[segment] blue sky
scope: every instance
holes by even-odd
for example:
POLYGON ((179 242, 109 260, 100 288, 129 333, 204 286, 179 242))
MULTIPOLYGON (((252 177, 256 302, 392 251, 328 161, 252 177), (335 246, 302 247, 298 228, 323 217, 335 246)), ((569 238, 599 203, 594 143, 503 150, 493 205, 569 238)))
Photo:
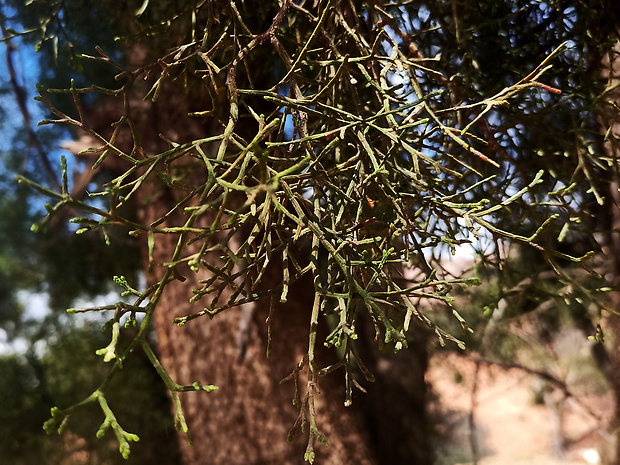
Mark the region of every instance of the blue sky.
MULTIPOLYGON (((14 173, 8 172, 3 162, 2 154, 20 148, 13 143, 17 140, 21 140, 22 145, 26 138, 23 115, 19 107, 10 82, 7 60, 7 45, 0 41, 0 89, 4 90, 0 95, 0 173, 5 175, 9 181, 14 173)), ((11 56, 18 85, 27 92, 27 104, 31 119, 31 128, 36 132, 38 122, 46 118, 47 110, 42 104, 34 100, 40 69, 37 55, 32 46, 23 42, 20 37, 12 38, 12 44, 16 47, 11 56)), ((24 319, 41 319, 49 311, 46 293, 33 293, 29 291, 19 291, 18 299, 25 309, 24 319)), ((9 342, 5 331, 0 328, 0 353, 13 352, 23 352, 29 346, 25 340, 18 339, 9 342)), ((60 174, 60 158, 63 153, 67 158, 69 174, 73 168, 73 156, 64 150, 58 149, 47 153, 48 157, 53 168, 57 168, 60 174)), ((40 211, 44 214, 44 204, 48 199, 38 195, 32 195, 32 208, 40 211)), ((31 149, 27 158, 32 159, 39 156, 31 149)), ((114 296, 106 296, 106 303, 113 298, 118 301, 118 295, 114 296)), ((24 160, 26 158, 26 148, 22 148, 24 160)), ((88 307, 89 303, 81 302, 80 306, 88 307)), ((100 301, 97 305, 103 305, 100 301)), ((67 132, 66 138, 70 137, 67 132)))

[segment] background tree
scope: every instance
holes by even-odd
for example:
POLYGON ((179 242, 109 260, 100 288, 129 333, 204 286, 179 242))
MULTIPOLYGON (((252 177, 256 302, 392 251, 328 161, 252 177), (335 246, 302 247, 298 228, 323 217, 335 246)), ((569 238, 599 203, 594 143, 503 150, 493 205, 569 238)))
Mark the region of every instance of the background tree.
MULTIPOLYGON (((71 197, 66 186, 58 193, 38 185, 39 190, 56 199, 46 223, 64 206, 87 212, 75 220, 85 230, 122 226, 142 239, 148 283, 144 293, 117 279, 137 301, 114 306, 113 328, 141 313, 140 330, 126 352, 118 352, 111 376, 121 369, 122 362, 138 345, 145 350, 173 394, 179 429, 186 429, 176 393, 210 388, 194 381, 219 384, 218 393, 183 398, 193 434, 201 434, 193 449, 183 448, 184 459, 252 463, 299 458, 299 449, 274 446, 274 437, 283 437, 288 425, 305 426, 309 437, 305 457, 323 453, 332 460, 379 461, 386 451, 424 463, 430 461, 429 449, 376 446, 359 418, 372 418, 384 405, 370 395, 343 416, 333 370, 344 370, 344 404, 351 404, 353 387, 371 379, 364 360, 386 389, 410 389, 401 399, 420 415, 384 415, 387 424, 424 444, 425 424, 399 427, 414 418, 423 419, 425 342, 432 332, 442 341, 460 341, 436 325, 436 313, 448 311, 468 330, 450 297, 456 288, 479 280, 441 274, 443 252, 480 237, 479 261, 501 267, 506 261, 501 249, 517 243, 531 247, 568 285, 559 289, 565 298, 580 298, 575 289, 600 308, 606 305, 596 290, 609 287, 597 262, 584 262, 597 280, 591 290, 572 269, 599 246, 593 237, 601 210, 617 208, 606 193, 615 169, 614 158, 602 150, 606 128, 601 128, 601 55, 612 46, 591 32, 595 26, 612 37, 616 32, 611 3, 600 13, 579 2, 484 2, 474 7, 454 1, 355 4, 351 2, 291 3, 252 5, 208 1, 197 6, 148 1, 136 6, 136 17, 112 7, 100 6, 127 35, 124 64, 100 47, 95 55, 80 55, 73 40, 69 49, 77 63, 116 66, 119 87, 78 87, 41 92, 41 99, 55 115, 51 122, 67 124, 94 137, 95 164, 117 174, 96 196, 110 204, 93 204, 71 197), (380 356, 369 343, 374 337, 383 351, 397 351, 409 345, 418 369, 410 381, 381 369, 380 356), (291 393, 276 383, 292 369, 297 413, 281 408, 291 393), (154 320, 165 373, 143 334, 154 320), (314 443, 327 433, 331 446, 314 452, 314 443), (186 302, 190 286, 202 312, 186 302), (137 217, 128 217, 121 209, 133 202, 137 217), (65 94, 74 109, 50 99, 65 94), (562 249, 567 239, 590 246, 562 249), (318 350, 322 343, 338 350, 318 350), (415 271, 403 276, 404 265, 415 271)), ((42 11, 66 30, 90 15, 78 4, 71 12, 42 11)), ((108 379, 88 400, 104 405, 108 379)), ((49 429, 60 424, 72 408, 55 411, 49 429)), ((124 451, 132 437, 114 425, 124 451)), ((54 34, 45 30, 41 44, 53 43, 54 34)))
MULTIPOLYGON (((95 416, 75 418, 63 437, 46 435, 41 426, 49 416, 50 408, 57 404, 67 404, 87 395, 105 375, 107 367, 93 364, 97 359, 95 351, 108 345, 107 334, 100 330, 106 320, 100 318, 80 321, 67 317, 66 310, 79 298, 89 301, 111 291, 110 276, 123 272, 128 276, 136 276, 140 263, 137 243, 112 235, 113 242, 105 251, 100 247, 103 236, 75 236, 75 228, 58 221, 49 227, 48 234, 33 234, 29 228, 45 214, 44 202, 29 189, 14 182, 15 172, 54 187, 60 180, 58 141, 70 136, 59 128, 33 131, 37 121, 42 117, 31 98, 38 71, 34 54, 28 51, 36 41, 31 35, 9 38, 0 48, 4 66, 0 83, 3 114, 0 121, 3 143, 0 148, 0 339, 2 344, 0 394, 3 400, 0 410, 0 456, 14 464, 64 463, 127 463, 118 452, 116 439, 108 435, 104 440, 94 437, 99 425, 95 416)), ((146 357, 139 356, 130 361, 132 367, 114 381, 111 404, 119 410, 124 422, 142 430, 144 443, 134 450, 130 463, 152 463, 155 457, 171 464, 179 462, 169 401, 163 386, 157 383, 157 375, 146 357)), ((28 15, 18 15, 15 8, 2 1, 0 5, 0 21, 4 38, 11 37, 11 30, 29 21, 28 15)), ((80 196, 91 181, 103 181, 102 173, 85 172, 78 176, 79 168, 75 166, 75 177, 69 180, 73 195, 80 196)), ((40 66, 43 77, 50 68, 51 55, 41 54, 40 66)), ((54 72, 54 78, 65 82, 71 69, 63 68, 54 72)), ((121 344, 126 345, 126 335, 120 335, 121 344)))
MULTIPOLYGON (((142 354, 129 360, 125 371, 110 385, 109 402, 117 411, 119 420, 128 428, 141 431, 141 442, 132 449, 131 459, 127 462, 118 452, 117 439, 110 435, 100 438, 95 437, 101 423, 96 410, 91 408, 69 423, 63 436, 48 436, 41 426, 48 417, 50 409, 55 403, 68 404, 87 396, 97 387, 99 380, 105 376, 108 368, 98 363, 95 351, 108 344, 107 334, 101 331, 101 323, 92 321, 77 329, 67 322, 62 334, 57 334, 56 342, 48 340, 44 352, 38 344, 39 354, 33 350, 23 355, 14 354, 0 356, 3 377, 0 383, 0 395, 3 400, 0 406, 0 427, 2 431, 0 453, 13 463, 26 465, 39 463, 58 464, 108 464, 125 463, 148 464, 159 460, 168 464, 180 463, 180 453, 173 438, 176 432, 169 411, 170 405, 165 391, 148 360, 142 354)), ((122 335, 121 346, 126 345, 128 338, 122 335)))

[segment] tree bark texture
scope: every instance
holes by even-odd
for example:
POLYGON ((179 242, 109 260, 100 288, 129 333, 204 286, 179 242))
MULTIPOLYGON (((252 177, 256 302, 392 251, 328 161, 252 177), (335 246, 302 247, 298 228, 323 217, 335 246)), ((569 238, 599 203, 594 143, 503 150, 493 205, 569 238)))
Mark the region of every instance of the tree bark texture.
MULTIPOLYGON (((155 317, 159 349, 163 365, 179 384, 190 384, 196 381, 217 385, 220 389, 211 393, 185 393, 182 401, 194 444, 192 448, 181 438, 184 463, 241 464, 303 463, 306 435, 298 433, 292 445, 287 442, 287 433, 296 421, 296 409, 292 403, 294 387, 292 382, 280 383, 302 358, 307 347, 307 337, 313 293, 311 284, 294 289, 289 303, 276 305, 271 314, 273 337, 271 357, 266 359, 267 328, 265 321, 269 314, 269 303, 255 306, 247 332, 247 346, 244 357, 238 342, 242 315, 247 309, 230 309, 210 320, 206 317, 195 320, 180 328, 171 323, 173 317, 196 312, 196 305, 187 304, 189 290, 195 278, 189 272, 185 283, 175 282, 167 288, 155 317)), ((343 408, 344 390, 336 374, 321 381, 317 406, 320 430, 329 437, 329 448, 317 447, 317 463, 373 463, 369 440, 360 411, 356 408, 343 408)), ((165 245, 160 253, 167 252, 165 245)))

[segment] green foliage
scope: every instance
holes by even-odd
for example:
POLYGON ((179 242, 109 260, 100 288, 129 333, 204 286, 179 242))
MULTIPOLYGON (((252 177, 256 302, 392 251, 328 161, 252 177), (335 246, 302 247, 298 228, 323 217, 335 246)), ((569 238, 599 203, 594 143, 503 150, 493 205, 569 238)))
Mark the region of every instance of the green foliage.
MULTIPOLYGON (((84 52, 69 44, 74 65, 86 69, 94 64, 116 70, 114 87, 68 82, 56 90, 39 86, 39 99, 53 115, 42 123, 82 131, 96 139, 97 166, 112 159, 124 163, 125 171, 90 194, 97 204, 18 178, 53 200, 45 225, 67 207, 83 212, 73 220, 81 233, 118 227, 129 236, 141 236, 152 255, 153 245, 173 235, 177 246, 163 266, 165 271, 160 282, 142 293, 119 281, 135 301, 91 310, 114 310, 112 344, 100 353, 113 365, 110 375, 83 403, 99 404, 126 454, 130 437, 118 424, 106 401, 111 381, 133 350, 142 347, 172 394, 177 410, 177 427, 186 430, 177 392, 212 389, 202 385, 180 386, 167 376, 148 345, 146 333, 164 287, 181 277, 180 267, 212 273, 190 300, 204 303, 202 311, 175 319, 178 325, 270 296, 286 303, 290 284, 310 274, 315 290, 307 354, 294 371, 308 370, 308 396, 299 414, 310 423, 306 459, 312 462, 314 441, 325 438, 316 426, 313 399, 319 377, 343 366, 347 377, 346 404, 350 403, 354 368, 366 371, 356 351, 356 324, 360 312, 370 315, 380 345, 394 351, 405 348, 412 325, 424 325, 436 334, 442 346, 447 339, 462 347, 460 336, 471 331, 454 304, 456 289, 480 281, 441 273, 442 256, 478 239, 480 259, 500 267, 505 260, 501 245, 518 244, 529 247, 566 282, 575 283, 567 270, 593 256, 592 248, 563 250, 557 244, 573 233, 590 239, 595 226, 590 219, 604 203, 606 185, 616 163, 600 150, 603 133, 593 120, 600 110, 605 83, 590 79, 589 61, 610 47, 590 37, 589 21, 604 20, 581 2, 420 2, 370 3, 318 2, 249 4, 213 1, 196 5, 146 1, 136 8, 136 18, 122 12, 130 60, 125 64, 102 48, 84 52), (197 137, 137 125, 144 102, 165 102, 185 112, 179 126, 202 128, 197 137), (92 125, 82 106, 101 96, 124 100, 107 133, 92 125), (161 192, 174 192, 174 201, 157 221, 145 225, 122 210, 131 203, 144 205, 161 192), (124 314, 144 316, 133 341, 121 352, 115 344, 124 314), (342 360, 335 366, 319 367, 314 358, 317 342, 341 348, 342 360), (322 314, 336 315, 339 321, 327 341, 317 341, 316 330, 322 314), (446 309, 459 325, 456 333, 439 326, 430 304, 446 309), (266 281, 272 266, 281 271, 277 283, 266 281), (153 130, 160 131, 164 144, 153 141, 153 130), (406 267, 415 271, 403 280, 406 267)), ((78 406, 56 411, 49 426, 58 427, 78 406)), ((599 305, 597 292, 577 283, 577 288, 599 305)), ((72 26, 64 17, 51 12, 63 29, 72 26)))
POLYGON ((0 357, 0 370, 2 374, 0 381, 0 432, 2 440, 0 442, 0 455, 15 464, 42 463, 54 449, 53 445, 47 444, 41 440, 41 422, 45 420, 49 411, 42 393, 38 386, 38 381, 33 369, 26 360, 15 355, 0 357))
MULTIPOLYGON (((125 463, 146 464, 160 461, 171 464, 178 463, 179 457, 167 394, 159 382, 157 375, 146 357, 139 355, 129 360, 110 386, 109 403, 118 409, 118 422, 130 430, 138 433, 145 442, 132 447, 133 454, 129 462, 124 461, 114 445, 118 440, 111 434, 94 436, 101 424, 111 425, 100 413, 93 409, 85 415, 73 416, 63 424, 63 428, 70 436, 47 436, 41 426, 48 417, 53 404, 70 404, 77 398, 88 396, 106 375, 107 367, 97 363, 95 348, 106 343, 107 335, 100 330, 100 322, 90 322, 79 328, 73 328, 58 336, 56 342, 50 341, 39 356, 33 351, 26 356, 8 355, 0 357, 2 376, 0 380, 0 455, 15 464, 65 463, 69 460, 79 460, 80 455, 88 457, 88 463, 125 463)), ((121 347, 127 344, 127 335, 118 343, 121 347)))

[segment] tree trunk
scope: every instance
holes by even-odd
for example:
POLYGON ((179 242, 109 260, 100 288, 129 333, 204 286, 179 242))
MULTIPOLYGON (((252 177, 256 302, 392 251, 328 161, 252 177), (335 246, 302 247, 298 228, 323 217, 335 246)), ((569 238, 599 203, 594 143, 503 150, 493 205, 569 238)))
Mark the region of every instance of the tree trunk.
MULTIPOLYGON (((187 303, 191 287, 198 285, 191 273, 185 283, 175 282, 168 286, 156 312, 155 321, 162 364, 179 384, 191 384, 196 381, 217 385, 220 389, 211 393, 185 393, 182 402, 194 444, 191 448, 183 437, 182 452, 185 464, 246 464, 303 463, 306 436, 300 433, 292 444, 287 443, 287 433, 296 421, 296 409, 292 402, 294 394, 293 382, 280 383, 303 357, 307 347, 307 338, 310 316, 309 309, 313 301, 312 285, 299 286, 291 292, 295 297, 285 304, 277 304, 271 314, 273 339, 270 359, 266 357, 267 340, 266 319, 269 315, 269 303, 255 305, 247 332, 247 347, 244 354, 238 343, 242 314, 249 309, 230 309, 210 320, 206 317, 195 320, 180 328, 171 323, 174 317, 197 312, 196 306, 187 303)), ((321 380, 317 408, 320 429, 329 439, 329 448, 317 447, 317 463, 373 463, 369 437, 357 407, 343 408, 344 392, 337 374, 321 380)), ((164 257, 169 250, 163 245, 160 252, 164 257)))
MULTIPOLYGON (((192 290, 202 287, 199 281, 208 277, 203 267, 198 274, 179 265, 176 270, 187 279, 167 284, 155 310, 154 319, 160 360, 174 381, 185 386, 197 382, 219 386, 217 391, 181 393, 181 400, 193 444, 189 446, 185 435, 180 436, 183 461, 186 465, 201 464, 303 464, 309 428, 296 433, 291 444, 286 438, 298 419, 298 409, 293 403, 296 386, 292 381, 281 383, 307 354, 311 310, 314 297, 314 287, 310 277, 291 287, 287 303, 266 300, 227 310, 210 319, 206 315, 179 327, 172 322, 174 318, 199 312, 209 303, 203 299, 191 304, 192 290), (271 322, 272 345, 270 358, 266 357, 268 334, 267 317, 271 322)), ((378 376, 374 386, 359 377, 369 393, 356 395, 352 406, 345 407, 344 372, 337 371, 320 378, 315 405, 318 429, 328 438, 328 448, 315 443, 316 464, 370 464, 399 463, 432 464, 430 433, 426 419, 426 392, 425 373, 427 366, 426 338, 423 331, 406 352, 390 360, 380 353, 372 331, 359 341, 368 368, 378 376)), ((139 88, 131 102, 133 123, 140 137, 141 150, 148 154, 160 153, 168 148, 159 134, 181 143, 206 136, 222 129, 216 120, 209 121, 187 118, 193 102, 184 92, 163 92, 157 103, 143 100, 139 88)), ((152 180, 138 190, 135 199, 139 223, 149 226, 173 208, 185 193, 152 180)), ((110 125, 124 112, 120 99, 103 99, 91 108, 91 126, 101 134, 111 136, 110 125)), ((154 264, 170 262, 178 239, 176 235, 158 235, 152 255, 154 264)), ((322 367, 338 360, 336 350, 322 348, 329 326, 320 320, 317 339, 317 363, 322 367)), ((166 269, 156 266, 149 272, 148 247, 144 236, 143 255, 148 287, 160 281, 166 269)), ((130 152, 135 142, 128 130, 118 135, 115 145, 130 152)), ((181 226, 187 218, 181 210, 168 217, 163 226, 181 226)), ((279 265, 275 264, 263 279, 267 286, 278 278, 279 265)), ((108 156, 106 169, 123 172, 126 167, 109 166, 123 161, 108 156)), ((203 168, 189 171, 199 186, 206 175, 203 168)), ((299 388, 302 399, 307 381, 302 373, 299 388)), ((217 265, 219 257, 213 252, 211 264, 217 265)))
MULTIPOLYGON (((287 442, 287 435, 297 419, 297 411, 292 402, 296 389, 292 382, 280 383, 302 359, 307 351, 311 309, 314 296, 312 282, 300 283, 291 289, 288 302, 273 304, 267 300, 222 312, 212 319, 204 316, 179 327, 172 322, 175 317, 196 313, 209 304, 203 300, 191 305, 192 289, 201 288, 200 279, 208 279, 203 268, 198 274, 179 265, 176 270, 187 279, 168 284, 155 310, 154 319, 161 362, 175 382, 188 386, 195 382, 217 385, 219 389, 211 393, 195 392, 181 394, 181 400, 193 443, 190 447, 186 437, 181 437, 184 464, 244 464, 303 463, 307 433, 298 434, 292 444, 287 442), (271 319, 273 338, 270 358, 267 357, 267 316, 271 319)), ((329 447, 316 446, 317 463, 334 464, 346 463, 367 464, 374 463, 371 442, 358 407, 344 408, 344 389, 337 373, 320 380, 320 394, 317 400, 318 427, 328 437, 329 447)), ((141 112, 142 118, 135 122, 142 134, 152 134, 142 139, 144 149, 153 153, 160 151, 158 133, 175 134, 175 140, 189 140, 205 127, 197 128, 187 121, 187 109, 182 101, 151 104, 141 112), (162 126, 158 114, 167 114, 162 126), (175 109, 179 119, 170 116, 175 109)), ((148 189, 143 190, 139 199, 138 215, 142 224, 150 224, 160 218, 177 203, 175 195, 184 196, 162 184, 151 183, 148 189)), ((159 236, 153 252, 153 263, 165 263, 171 260, 178 236, 159 236)), ((147 286, 160 282, 165 271, 164 267, 155 267, 147 276, 147 286)), ((180 213, 167 218, 166 225, 183 225, 186 216, 180 213)), ((321 362, 327 364, 334 354, 324 351, 321 362)), ((145 270, 149 269, 147 247, 144 243, 145 270)), ((219 259, 216 254, 211 254, 211 264, 216 265, 219 259)), ((191 176, 202 176, 198 170, 191 176)))
MULTIPOLYGON (((177 383, 187 385, 197 382, 219 386, 218 390, 210 393, 196 392, 182 394, 182 403, 193 443, 190 447, 185 437, 181 438, 184 464, 244 464, 303 463, 308 431, 298 431, 292 443, 287 443, 287 434, 297 420, 297 410, 293 403, 296 388, 292 381, 281 384, 307 353, 311 309, 314 297, 314 287, 310 278, 297 283, 291 288, 287 303, 266 300, 222 312, 212 319, 204 316, 179 327, 172 323, 173 318, 199 312, 208 302, 190 304, 191 290, 200 287, 199 279, 207 279, 204 270, 198 273, 178 267, 186 281, 174 281, 168 285, 155 311, 155 325, 162 364, 177 383), (267 358, 267 317, 271 322, 272 341, 271 356, 267 358)), ((373 333, 361 336, 362 352, 370 370, 376 373, 377 382, 372 385, 364 381, 369 393, 357 395, 352 406, 344 407, 344 375, 341 370, 322 377, 319 382, 319 394, 316 400, 317 426, 328 438, 328 447, 315 444, 316 463, 331 464, 433 463, 426 417, 426 386, 424 377, 427 366, 426 338, 418 339, 407 352, 391 360, 378 352, 373 333)), ((162 186, 153 186, 149 203, 144 203, 140 211, 142 222, 147 225, 159 218, 178 201, 162 186)), ((154 263, 169 262, 178 238, 170 237, 156 243, 153 255, 154 263)), ((324 348, 317 353, 318 366, 325 366, 337 361, 336 351, 324 348)), ((147 278, 147 286, 162 279, 164 268, 157 268, 147 278)), ((321 347, 327 332, 327 323, 320 320, 317 346, 321 347)), ((280 272, 276 264, 263 280, 275 282, 280 272)), ((303 374, 299 385, 302 399, 307 381, 303 374)), ((180 224, 180 218, 169 218, 170 224, 180 224)), ((220 259, 213 255, 211 265, 220 259)))

